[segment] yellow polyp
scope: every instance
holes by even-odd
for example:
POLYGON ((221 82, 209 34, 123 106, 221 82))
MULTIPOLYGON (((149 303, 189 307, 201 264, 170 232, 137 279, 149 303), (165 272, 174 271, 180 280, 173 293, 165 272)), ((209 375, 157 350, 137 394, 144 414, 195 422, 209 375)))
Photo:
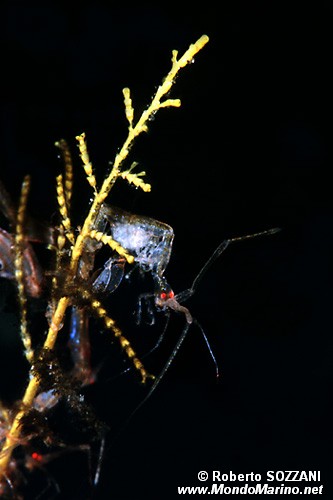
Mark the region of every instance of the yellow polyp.
POLYGON ((105 318, 105 326, 109 329, 111 329, 115 324, 114 320, 112 320, 112 319, 108 317, 109 318, 105 318))
POLYGON ((141 383, 144 384, 146 383, 148 377, 149 378, 154 380, 155 376, 147 372, 141 362, 136 357, 133 361, 135 368, 140 372, 141 378, 141 383))
MULTIPOLYGON (((15 241, 16 239, 16 243, 21 244, 24 240, 25 239, 22 233, 18 233, 16 236, 15 241)), ((22 231, 22 229, 21 225, 17 225, 16 228, 17 230, 22 231)))
POLYGON ((84 154, 85 148, 85 139, 86 135, 85 132, 82 132, 81 134, 75 137, 79 144, 78 144, 81 154, 84 154), (82 152, 81 150, 82 148, 82 152))
POLYGON ((129 358, 131 358, 135 357, 135 353, 133 349, 130 347, 126 347, 126 353, 129 358))
POLYGON ((131 129, 134 116, 134 110, 132 105, 132 101, 130 97, 130 89, 128 88, 124 88, 123 90, 125 109, 125 114, 131 129))
POLYGON ((180 107, 181 105, 181 100, 179 99, 168 99, 160 103, 160 108, 167 107, 180 107))
POLYGON ((87 176, 87 180, 90 186, 95 190, 96 184, 96 180, 91 174, 87 176))
POLYGON ((106 310, 102 307, 98 307, 100 308, 97 308, 97 314, 102 318, 104 318, 107 314, 106 310))
POLYGON ((91 305, 92 305, 93 308, 97 308, 101 306, 99 305, 101 305, 99 301, 95 300, 93 300, 91 305))
POLYGON ((171 60, 173 65, 176 64, 177 60, 178 52, 178 50, 174 50, 176 49, 172 50, 172 56, 171 60))
MULTIPOLYGON (((16 276, 17 281, 19 281, 23 278, 24 274, 22 270, 20 269, 16 269, 15 274, 15 278, 16 276)), ((17 259, 15 259, 15 265, 18 265, 20 261, 17 259)), ((22 284, 20 283, 17 285, 22 287, 22 284)))
POLYGON ((178 66, 181 68, 185 66, 190 62, 192 61, 194 56, 208 43, 209 39, 210 38, 206 35, 202 35, 194 44, 190 45, 189 49, 185 52, 183 56, 177 61, 178 66))
POLYGON ((97 239, 95 240, 100 241, 103 235, 103 233, 101 232, 99 232, 95 230, 91 230, 89 233, 89 237, 93 239, 97 239))
MULTIPOLYGON (((72 181, 67 178, 66 177, 65 184, 66 192, 69 193, 71 189, 72 185, 72 181)), ((68 196, 67 194, 67 198, 70 198, 69 194, 68 196)))
POLYGON ((90 176, 88 179, 88 181, 91 187, 95 190, 96 186, 96 181, 95 177, 90 176))
POLYGON ((151 185, 147 183, 145 183, 141 177, 147 174, 143 171, 139 173, 131 173, 132 169, 136 166, 136 162, 134 162, 129 170, 121 172, 119 175, 130 184, 132 184, 136 187, 140 188, 141 189, 145 192, 150 192, 151 190, 151 185))
POLYGON ((136 369, 141 370, 145 369, 143 367, 143 366, 142 362, 137 358, 136 357, 133 361, 133 363, 136 369))
POLYGON ((62 250, 65 245, 66 239, 64 235, 63 234, 59 234, 57 238, 57 245, 59 250, 62 250))
POLYGON ((92 174, 92 167, 91 163, 88 163, 84 165, 84 169, 87 176, 91 176, 92 174))
POLYGON ((122 338, 122 331, 117 327, 115 323, 114 323, 112 327, 113 332, 115 337, 119 339, 121 336, 122 338))

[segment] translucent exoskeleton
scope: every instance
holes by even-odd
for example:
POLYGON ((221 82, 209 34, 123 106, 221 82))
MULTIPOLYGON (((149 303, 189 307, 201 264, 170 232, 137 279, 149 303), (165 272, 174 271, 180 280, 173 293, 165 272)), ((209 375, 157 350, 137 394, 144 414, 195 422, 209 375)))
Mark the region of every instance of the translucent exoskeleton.
MULTIPOLYGON (((138 320, 141 320, 141 307, 142 299, 153 298, 156 310, 164 312, 169 317, 171 310, 184 314, 185 324, 180 336, 166 364, 155 380, 144 400, 140 403, 140 407, 151 395, 169 368, 186 336, 192 323, 197 325, 203 336, 215 365, 217 377, 219 375, 217 363, 203 329, 199 323, 182 303, 189 299, 195 292, 202 278, 208 269, 231 243, 268 235, 278 232, 280 228, 275 228, 257 233, 223 240, 203 266, 193 281, 191 287, 176 295, 164 276, 164 272, 170 260, 174 236, 174 232, 171 226, 146 216, 136 215, 115 207, 104 204, 100 213, 99 222, 105 231, 109 232, 113 238, 135 258, 135 264, 141 271, 150 273, 154 283, 154 292, 139 296, 138 313, 138 320)), ((106 263, 103 269, 93 284, 105 291, 114 291, 119 285, 124 274, 124 260, 113 255, 106 263)), ((156 349, 161 342, 167 328, 165 328, 158 342, 152 350, 156 349)))
MULTIPOLYGON (((121 244, 135 259, 135 264, 144 272, 150 272, 154 280, 156 289, 160 291, 163 287, 163 274, 168 264, 170 258, 174 236, 173 227, 149 217, 136 215, 116 207, 104 204, 101 210, 99 218, 99 223, 104 231, 108 230, 114 240, 121 244)), ((120 283, 124 273, 124 259, 116 256, 109 259, 105 264, 104 268, 94 283, 96 289, 104 290, 109 292, 114 290, 120 283)))
MULTIPOLYGON (((36 298, 40 296, 42 291, 42 287, 43 277, 41 269, 32 247, 27 241, 26 243, 26 247, 23 253, 23 263, 26 289, 29 296, 36 298)), ((0 229, 0 278, 14 280, 15 278, 14 256, 13 252, 14 244, 14 239, 12 234, 1 228, 0 229)))
MULTIPOLYGON (((38 241, 42 237, 50 241, 52 234, 49 230, 43 230, 43 234, 39 227, 30 220, 27 229, 27 237, 24 243, 23 258, 23 266, 26 290, 29 296, 36 298, 40 296, 42 292, 43 280, 43 275, 42 270, 30 241, 38 241)), ((14 249, 15 244, 13 234, 0 227, 0 278, 15 280, 14 249)), ((0 180, 0 210, 7 220, 10 228, 15 228, 16 222, 16 211, 10 197, 0 180)))
MULTIPOLYGON (((166 325, 157 343, 150 352, 159 346, 166 332, 170 315, 172 311, 183 315, 185 322, 177 342, 164 366, 154 381, 147 394, 135 411, 145 403, 161 381, 172 363, 187 335, 191 325, 195 325, 203 336, 215 365, 217 377, 218 375, 218 366, 202 327, 183 303, 194 294, 207 270, 231 243, 274 233, 279 229, 273 229, 254 234, 224 240, 205 263, 189 288, 175 295, 164 274, 170 259, 174 236, 174 232, 171 226, 149 217, 134 214, 112 206, 104 204, 101 209, 94 229, 110 236, 134 258, 134 265, 140 272, 149 274, 153 281, 153 291, 140 295, 137 312, 137 322, 141 321, 142 304, 146 302, 150 323, 154 322, 154 311, 161 312, 167 316, 166 325)), ((80 287, 86 286, 91 291, 91 297, 98 295, 102 297, 115 291, 120 285, 125 274, 126 261, 124 257, 113 251, 100 270, 96 271, 95 256, 103 244, 98 241, 88 239, 80 260, 77 273, 74 277, 74 287, 79 287, 73 299, 71 313, 68 344, 73 362, 73 368, 70 376, 79 381, 82 386, 93 383, 95 378, 90 361, 90 344, 88 323, 91 312, 89 305, 80 298, 80 287)), ((23 252, 23 269, 27 294, 33 297, 39 297, 42 292, 42 271, 27 235, 23 252)), ((14 235, 0 228, 0 277, 15 280, 15 268, 13 248, 14 235)), ((37 395, 32 406, 39 412, 47 411, 58 403, 59 397, 52 389, 37 395)), ((11 226, 15 226, 15 210, 10 208, 8 198, 5 203, 0 205, 11 226)), ((102 441, 99 463, 94 483, 98 482, 103 451, 104 441, 102 441)), ((50 243, 50 239, 46 238, 45 243, 50 243)), ((73 291, 69 288, 68 293, 73 291)))

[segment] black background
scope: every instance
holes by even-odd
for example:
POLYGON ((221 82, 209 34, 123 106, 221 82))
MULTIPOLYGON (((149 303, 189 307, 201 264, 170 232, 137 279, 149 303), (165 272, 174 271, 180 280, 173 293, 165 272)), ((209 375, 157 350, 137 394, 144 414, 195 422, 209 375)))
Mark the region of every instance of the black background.
MULTIPOLYGON (((52 471, 61 491, 59 498, 108 498, 116 500, 178 498, 176 486, 198 484, 197 472, 214 470, 263 473, 269 470, 322 470, 325 498, 333 498, 329 478, 332 474, 332 342, 331 325, 332 183, 329 176, 332 166, 332 6, 330 2, 231 2, 212 7, 208 3, 179 10, 173 5, 120 7, 100 1, 68 6, 68 2, 24 3, 9 2, 2 8, 4 45, 1 66, 1 178, 15 199, 25 173, 32 174, 30 212, 47 221, 55 220, 55 176, 62 170, 54 142, 63 137, 69 141, 75 160, 74 218, 78 225, 83 221, 91 197, 80 168, 75 136, 84 130, 97 178, 101 181, 126 135, 121 88, 130 86, 137 118, 145 108, 169 67, 172 48, 182 53, 205 32, 211 40, 195 59, 195 63, 183 69, 169 97, 181 97, 182 108, 161 110, 149 125, 149 132, 137 140, 128 161, 137 160, 154 188, 147 195, 119 183, 111 194, 110 202, 136 213, 145 214, 170 224, 176 232, 173 253, 166 274, 176 293, 188 287, 213 250, 223 239, 280 226, 280 234, 232 245, 208 271, 189 307, 204 329, 220 367, 221 379, 216 381, 213 364, 199 331, 193 328, 158 389, 123 430, 127 417, 147 392, 133 372, 114 378, 122 369, 123 355, 116 346, 108 353, 106 333, 100 341, 97 323, 94 334, 96 363, 103 361, 96 386, 86 391, 100 418, 110 426, 99 485, 91 492, 82 486, 89 473, 85 461, 79 471, 70 452, 64 457, 66 471, 52 471)), ((1 283, 1 392, 7 401, 20 396, 23 385, 15 384, 23 375, 14 313, 6 301, 7 284, 1 283)), ((136 327, 132 318, 137 284, 123 283, 107 304, 139 355, 149 350, 162 330, 162 317, 155 328, 136 327)), ((145 360, 148 370, 159 373, 183 328, 182 318, 172 318, 164 346, 145 360)))

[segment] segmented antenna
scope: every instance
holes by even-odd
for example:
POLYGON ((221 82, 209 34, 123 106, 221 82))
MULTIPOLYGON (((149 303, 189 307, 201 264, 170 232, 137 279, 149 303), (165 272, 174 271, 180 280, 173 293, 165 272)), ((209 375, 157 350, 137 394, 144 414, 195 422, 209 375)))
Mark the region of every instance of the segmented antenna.
POLYGON ((235 237, 228 240, 228 241, 232 243, 233 242, 241 241, 249 239, 251 239, 263 236, 274 234, 281 231, 281 228, 274 228, 267 230, 256 233, 238 237, 235 237))

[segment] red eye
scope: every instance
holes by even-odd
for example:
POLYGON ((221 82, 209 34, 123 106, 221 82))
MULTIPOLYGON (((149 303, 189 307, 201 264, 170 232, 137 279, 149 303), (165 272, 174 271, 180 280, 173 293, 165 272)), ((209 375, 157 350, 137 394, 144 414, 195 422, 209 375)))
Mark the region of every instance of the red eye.
POLYGON ((174 298, 174 292, 171 290, 168 294, 168 298, 174 298))
POLYGON ((43 457, 42 456, 42 455, 36 452, 34 452, 31 454, 31 458, 34 460, 37 460, 35 461, 41 462, 43 457))
POLYGON ((163 291, 160 295, 160 297, 163 301, 164 300, 167 298, 167 294, 164 292, 163 291))

